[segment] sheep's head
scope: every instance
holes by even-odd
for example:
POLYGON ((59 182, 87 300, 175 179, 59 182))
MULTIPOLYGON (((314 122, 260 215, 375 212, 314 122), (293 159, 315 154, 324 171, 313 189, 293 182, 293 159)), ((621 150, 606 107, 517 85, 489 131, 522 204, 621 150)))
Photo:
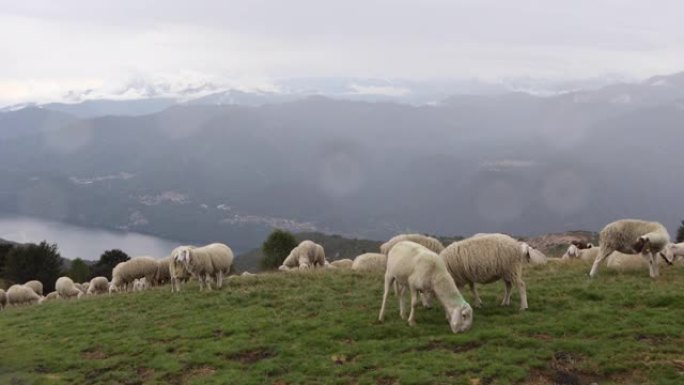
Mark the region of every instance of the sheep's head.
POLYGON ((632 246, 632 247, 637 253, 641 253, 643 251, 648 249, 648 244, 650 243, 648 238, 644 236, 640 236, 637 240, 632 246))
POLYGON ((473 318, 473 311, 471 306, 467 303, 462 303, 464 304, 458 306, 448 315, 450 327, 453 333, 457 333, 462 332, 468 330, 472 326, 473 318))
POLYGON ((432 292, 428 291, 421 291, 420 294, 420 298, 423 306, 427 308, 431 308, 432 304, 432 292))
POLYGON ((522 253, 525 258, 526 262, 530 262, 531 258, 532 247, 527 244, 528 243, 522 242, 520 245, 522 253))

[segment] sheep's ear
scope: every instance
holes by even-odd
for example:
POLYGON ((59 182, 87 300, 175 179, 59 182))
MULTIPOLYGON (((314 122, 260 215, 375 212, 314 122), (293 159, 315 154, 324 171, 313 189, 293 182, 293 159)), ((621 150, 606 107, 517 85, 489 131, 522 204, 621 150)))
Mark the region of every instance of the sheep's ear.
POLYGON ((650 239, 646 238, 648 237, 640 236, 637 240, 635 244, 634 243, 633 248, 636 252, 641 253, 645 248, 650 239))

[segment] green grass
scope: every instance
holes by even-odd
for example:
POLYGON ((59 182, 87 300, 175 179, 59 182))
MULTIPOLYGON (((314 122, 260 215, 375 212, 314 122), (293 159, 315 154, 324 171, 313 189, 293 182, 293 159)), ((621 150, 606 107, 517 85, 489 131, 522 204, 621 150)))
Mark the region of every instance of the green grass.
POLYGON ((382 276, 341 271, 326 271, 304 274, 276 274, 233 278, 221 292, 199 293, 196 286, 186 286, 180 294, 172 295, 167 287, 146 292, 50 303, 0 312, 0 384, 404 384, 586 384, 595 383, 683 384, 684 368, 676 366, 684 357, 684 267, 664 268, 660 280, 652 281, 646 271, 630 274, 615 274, 603 269, 594 281, 586 277, 590 265, 580 264, 527 267, 526 274, 530 309, 519 313, 516 293, 511 307, 498 306, 504 288, 501 282, 480 287, 485 306, 475 310, 473 329, 459 335, 452 334, 440 308, 417 308, 417 325, 411 328, 399 318, 397 302, 392 295, 385 324, 376 322, 382 292, 382 276))

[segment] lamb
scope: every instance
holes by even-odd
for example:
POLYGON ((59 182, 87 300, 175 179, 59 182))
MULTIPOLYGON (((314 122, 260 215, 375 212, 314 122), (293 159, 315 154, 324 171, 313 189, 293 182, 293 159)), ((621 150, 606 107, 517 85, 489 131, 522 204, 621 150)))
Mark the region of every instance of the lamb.
POLYGON ((88 284, 87 294, 92 295, 103 294, 108 292, 109 282, 107 278, 103 276, 99 276, 93 278, 88 284))
POLYGON ((522 245, 523 248, 528 248, 529 250, 529 262, 533 264, 546 264, 547 262, 547 256, 540 251, 530 246, 526 243, 523 242, 522 245))
POLYGON ((352 266, 352 270, 361 271, 385 271, 387 263, 387 257, 385 254, 375 253, 365 253, 356 257, 353 262, 352 266))
POLYGON ((35 293, 35 291, 29 287, 22 285, 12 285, 6 293, 6 297, 7 305, 17 306, 27 304, 37 304, 43 302, 43 297, 35 293))
POLYGON ((174 249, 171 253, 169 263, 169 272, 171 287, 172 292, 176 292, 180 291, 180 286, 182 282, 186 282, 190 277, 190 273, 186 269, 184 261, 180 257, 180 251, 184 248, 194 248, 194 246, 181 246, 174 249))
POLYGON ((330 265, 336 268, 345 269, 351 269, 353 264, 353 260, 349 259, 339 259, 341 260, 336 260, 331 262, 330 265))
POLYGON ((0 310, 7 306, 7 297, 6 292, 2 289, 0 289, 0 310))
POLYGON ((643 258, 647 260, 649 264, 649 273, 651 278, 656 278, 658 275, 658 265, 656 262, 656 255, 665 248, 671 240, 666 228, 661 224, 656 222, 632 219, 623 219, 607 224, 599 234, 600 251, 595 259, 589 274, 591 278, 597 274, 600 263, 614 251, 618 251, 627 254, 641 254, 643 258))
POLYGON ((397 235, 393 237, 389 240, 380 246, 380 250, 382 254, 387 255, 393 246, 402 241, 411 241, 419 244, 429 249, 438 254, 444 249, 443 244, 438 240, 432 237, 420 234, 403 234, 397 235))
MULTIPOLYGON (((622 272, 642 270, 648 267, 648 263, 641 255, 635 254, 627 254, 615 251, 606 260, 606 265, 608 269, 622 272)), ((666 263, 665 259, 656 258, 656 263, 660 265, 666 263)))
POLYGON ((387 259, 387 267, 385 275, 383 298, 378 320, 383 321, 388 296, 392 286, 395 281, 399 289, 399 296, 400 316, 404 319, 405 313, 403 296, 408 286, 411 298, 411 308, 408 320, 409 325, 415 326, 415 308, 418 302, 418 292, 433 292, 445 309, 450 327, 453 333, 463 332, 471 327, 473 319, 473 312, 471 307, 464 299, 449 273, 443 260, 435 253, 429 249, 417 243, 408 241, 402 241, 392 246, 387 259))
POLYGON ((194 277, 198 278, 200 285, 200 290, 203 290, 203 283, 205 283, 208 290, 211 290, 211 278, 215 279, 217 288, 221 288, 224 275, 228 275, 233 269, 233 262, 234 256, 232 251, 227 245, 219 243, 212 244, 197 248, 181 247, 177 249, 177 254, 173 257, 184 262, 185 267, 194 277))
POLYGON ((312 267, 324 267, 326 264, 326 260, 324 250, 322 246, 309 240, 304 240, 290 252, 279 268, 281 270, 288 270, 297 268, 302 269, 306 269, 312 267))
POLYGON ((522 243, 507 235, 501 234, 488 234, 455 242, 450 245, 440 254, 456 284, 460 288, 468 284, 474 296, 477 307, 481 306, 482 302, 475 287, 476 283, 490 283, 502 279, 505 284, 504 298, 501 305, 510 305, 511 289, 513 283, 517 286, 520 296, 520 311, 528 308, 525 282, 522 280, 523 264, 530 259, 530 248, 528 244, 522 243))
POLYGON ((590 260, 594 261, 600 250, 600 247, 595 247, 589 243, 587 248, 582 249, 575 245, 576 244, 571 244, 568 248, 565 253, 560 259, 566 260, 571 259, 590 260))
POLYGON ((43 294, 43 285, 40 281, 36 280, 32 280, 25 283, 24 282, 24 286, 28 287, 34 291, 34 292, 40 296, 44 295, 43 294))
POLYGON ((55 284, 55 289, 58 294, 59 298, 69 299, 70 298, 75 297, 79 300, 84 293, 76 287, 72 279, 68 277, 62 277, 58 278, 55 284))
POLYGON ((147 256, 142 256, 140 257, 135 257, 129 260, 116 265, 112 272, 112 278, 109 289, 110 294, 114 291, 131 289, 134 280, 145 277, 148 282, 152 282, 157 274, 158 268, 158 262, 154 258, 147 256))

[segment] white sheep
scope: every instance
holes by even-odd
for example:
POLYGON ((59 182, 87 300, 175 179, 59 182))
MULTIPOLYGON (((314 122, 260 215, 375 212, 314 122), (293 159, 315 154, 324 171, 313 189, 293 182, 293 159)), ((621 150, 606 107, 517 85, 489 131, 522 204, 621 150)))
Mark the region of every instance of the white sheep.
POLYGON ((185 264, 180 255, 180 251, 186 248, 194 248, 194 246, 181 246, 174 249, 171 253, 168 267, 172 293, 173 292, 180 292, 181 283, 186 282, 190 278, 191 274, 186 270, 185 264))
POLYGON ((352 264, 352 270, 359 271, 386 271, 387 257, 385 254, 375 253, 365 253, 360 255, 355 258, 352 264))
POLYGON ((59 298, 67 299, 75 297, 78 299, 83 295, 82 291, 78 289, 71 278, 63 276, 63 277, 58 278, 55 284, 55 289, 58 294, 59 298))
POLYGON ((34 292, 40 296, 44 295, 43 294, 43 285, 40 281, 36 280, 31 280, 25 283, 24 282, 24 286, 28 287, 34 291, 34 292))
POLYGON ((81 283, 81 287, 83 288, 84 293, 87 293, 90 285, 90 282, 88 281, 81 283))
POLYGON ((135 257, 127 261, 117 264, 112 271, 112 279, 109 286, 109 292, 132 289, 133 280, 145 277, 148 282, 153 282, 158 270, 158 262, 154 258, 147 256, 141 256, 139 257, 135 257))
POLYGON ((522 242, 521 246, 526 249, 529 250, 529 262, 532 264, 546 264, 548 259, 547 256, 537 249, 532 247, 528 244, 524 242, 522 242))
POLYGON ((86 291, 81 283, 76 283, 75 281, 74 285, 78 290, 85 294, 86 292, 86 291))
POLYGON ((0 290, 0 310, 7 306, 7 296, 5 290, 1 289, 0 290))
POLYGON ((661 224, 657 222, 631 219, 622 219, 608 224, 602 230, 599 235, 600 252, 595 259, 589 274, 592 278, 596 275, 600 264, 603 260, 615 251, 627 254, 641 254, 643 258, 647 260, 649 265, 649 273, 652 279, 658 277, 658 265, 656 262, 656 257, 660 251, 668 245, 670 238, 666 228, 661 224))
POLYGON ((336 268, 345 269, 351 269, 353 264, 353 260, 349 259, 339 259, 341 260, 337 260, 330 262, 330 265, 336 268))
POLYGON ((59 296, 57 292, 55 291, 48 293, 45 297, 44 301, 51 301, 59 299, 59 296))
POLYGON ((581 249, 574 244, 571 244, 561 258, 562 260, 575 259, 586 260, 586 261, 590 260, 593 261, 597 256, 601 248, 596 247, 591 244, 587 248, 581 249))
POLYGON ((109 282, 107 278, 103 276, 99 276, 91 279, 91 280, 88 284, 87 294, 90 295, 104 294, 108 292, 109 282))
POLYGON ((17 306, 27 304, 37 304, 43 302, 43 297, 35 293, 35 291, 29 287, 22 285, 12 285, 6 293, 6 300, 8 306, 17 306))
MULTIPOLYGON (((621 272, 635 271, 642 270, 648 267, 648 261, 638 254, 626 254, 616 251, 615 250, 606 260, 606 267, 611 270, 615 270, 621 272)), ((656 263, 659 265, 664 265, 667 261, 664 259, 656 258, 656 263)))
POLYGON ((209 290, 211 290, 211 278, 215 280, 217 288, 221 288, 223 277, 228 275, 233 270, 233 262, 234 256, 232 251, 227 245, 219 243, 216 243, 197 248, 181 247, 176 249, 178 254, 173 257, 183 262, 188 272, 198 279, 201 291, 203 287, 204 282, 209 290))
POLYGON ((680 243, 670 243, 658 254, 669 264, 673 264, 684 259, 684 242, 680 243))
POLYGON ((526 286, 522 278, 523 266, 530 258, 530 247, 505 234, 488 234, 455 242, 450 245, 440 254, 456 284, 460 289, 468 283, 475 299, 476 306, 481 306, 482 302, 475 287, 476 283, 489 283, 500 280, 504 280, 505 288, 502 305, 510 305, 511 289, 513 284, 517 286, 520 296, 520 310, 528 309, 526 286))
POLYGON ((304 240, 299 245, 292 249, 279 268, 281 270, 289 270, 297 268, 302 269, 306 269, 312 267, 324 267, 326 264, 325 252, 322 246, 310 240, 304 240))
POLYGON ((157 273, 154 280, 156 285, 162 285, 170 281, 171 277, 170 272, 170 265, 173 258, 172 256, 168 256, 163 258, 158 261, 158 268, 157 273))
POLYGON ((133 282, 133 291, 142 291, 146 290, 149 286, 149 285, 146 278, 144 276, 143 278, 135 279, 133 282))
POLYGON ((394 282, 399 288, 400 317, 405 318, 404 295, 407 287, 409 289, 411 300, 411 308, 408 320, 409 325, 415 325, 415 308, 418 302, 418 292, 431 292, 437 297, 445 310, 452 332, 456 333, 464 331, 471 327, 473 319, 473 312, 471 307, 464 299, 449 273, 444 262, 436 253, 417 243, 403 240, 392 247, 387 258, 387 268, 385 273, 383 298, 378 320, 383 322, 387 299, 394 282))
POLYGON ((402 241, 411 241, 419 244, 429 249, 434 252, 439 254, 444 248, 443 244, 435 238, 420 234, 412 233, 414 234, 400 234, 393 237, 389 240, 380 246, 380 250, 382 254, 387 255, 393 246, 402 241))

